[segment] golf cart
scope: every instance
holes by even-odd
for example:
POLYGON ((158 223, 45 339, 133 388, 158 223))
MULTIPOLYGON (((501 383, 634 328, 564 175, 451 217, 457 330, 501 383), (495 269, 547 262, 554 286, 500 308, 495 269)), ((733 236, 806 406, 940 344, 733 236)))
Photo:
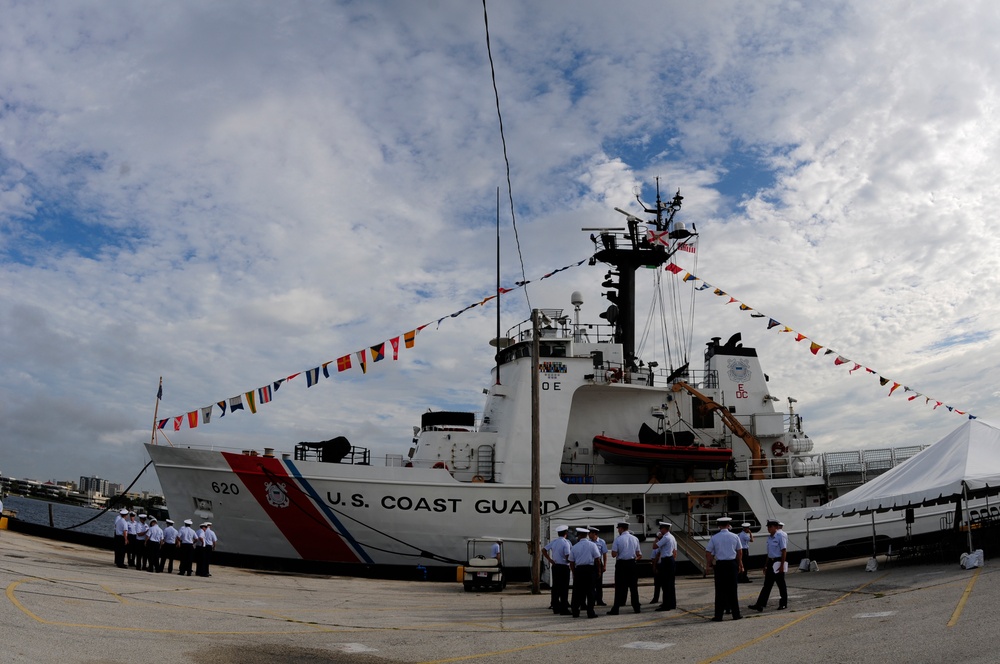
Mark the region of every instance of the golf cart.
POLYGON ((468 562, 464 569, 463 585, 466 592, 478 590, 503 590, 506 585, 502 561, 503 557, 503 540, 496 537, 469 538, 467 545, 468 562))

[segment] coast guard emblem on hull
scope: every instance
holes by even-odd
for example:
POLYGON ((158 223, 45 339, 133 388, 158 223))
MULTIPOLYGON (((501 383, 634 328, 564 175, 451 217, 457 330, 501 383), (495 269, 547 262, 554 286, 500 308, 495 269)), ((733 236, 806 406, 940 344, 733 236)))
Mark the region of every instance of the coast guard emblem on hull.
POLYGON ((728 361, 727 368, 728 375, 731 380, 736 383, 744 383, 748 382, 752 375, 747 361, 743 359, 732 359, 728 361))
POLYGON ((289 499, 286 490, 286 484, 280 483, 265 482, 266 497, 269 504, 274 507, 281 508, 286 508, 289 504, 289 499))

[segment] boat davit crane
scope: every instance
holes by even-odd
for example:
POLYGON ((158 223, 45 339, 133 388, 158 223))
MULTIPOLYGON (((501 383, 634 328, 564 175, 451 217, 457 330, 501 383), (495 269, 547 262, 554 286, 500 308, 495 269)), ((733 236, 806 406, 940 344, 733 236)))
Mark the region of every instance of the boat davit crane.
POLYGON ((750 464, 750 479, 763 479, 766 462, 763 458, 762 446, 756 436, 743 426, 727 408, 696 389, 687 383, 679 380, 673 384, 672 388, 674 392, 686 391, 700 401, 706 411, 718 413, 726 427, 745 442, 752 455, 752 460, 750 464))

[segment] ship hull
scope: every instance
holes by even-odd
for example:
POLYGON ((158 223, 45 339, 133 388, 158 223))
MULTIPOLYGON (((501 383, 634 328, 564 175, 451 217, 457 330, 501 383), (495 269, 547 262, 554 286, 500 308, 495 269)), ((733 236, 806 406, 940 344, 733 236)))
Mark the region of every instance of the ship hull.
MULTIPOLYGON (((219 551, 263 560, 371 567, 454 566, 464 564, 468 538, 490 536, 505 538, 505 563, 512 568, 529 567, 530 505, 530 486, 456 481, 447 469, 346 465, 147 445, 174 520, 212 521, 219 535, 219 551)), ((901 512, 878 515, 874 532, 871 517, 824 519, 805 524, 807 509, 783 509, 773 498, 802 480, 763 480, 703 482, 698 484, 574 485, 543 479, 540 498, 543 523, 551 529, 550 516, 586 499, 594 500, 633 514, 633 532, 651 536, 659 519, 671 519, 698 540, 710 536, 716 516, 728 511, 722 503, 698 496, 741 495, 757 525, 764 517, 782 520, 789 535, 789 557, 838 558, 867 542, 904 537, 907 529, 901 512), (680 515, 671 506, 681 501, 694 506, 680 515), (635 515, 636 500, 642 500, 643 515, 635 515)), ((915 533, 937 530, 949 507, 921 511, 911 529, 915 533)), ((766 532, 751 547, 751 555, 763 555, 766 532)), ((653 540, 643 537, 647 550, 653 540)))

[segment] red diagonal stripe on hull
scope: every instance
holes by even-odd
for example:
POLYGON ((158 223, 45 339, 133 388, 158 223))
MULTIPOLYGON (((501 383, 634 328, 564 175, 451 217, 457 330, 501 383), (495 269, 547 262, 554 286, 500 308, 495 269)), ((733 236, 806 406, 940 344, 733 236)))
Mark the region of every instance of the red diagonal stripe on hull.
POLYGON ((278 459, 235 454, 223 452, 223 456, 268 516, 303 559, 333 562, 360 562, 359 558, 334 529, 315 505, 310 497, 299 489, 298 485, 278 459), (288 497, 288 504, 283 507, 273 505, 268 499, 268 483, 284 484, 284 492, 288 497))

